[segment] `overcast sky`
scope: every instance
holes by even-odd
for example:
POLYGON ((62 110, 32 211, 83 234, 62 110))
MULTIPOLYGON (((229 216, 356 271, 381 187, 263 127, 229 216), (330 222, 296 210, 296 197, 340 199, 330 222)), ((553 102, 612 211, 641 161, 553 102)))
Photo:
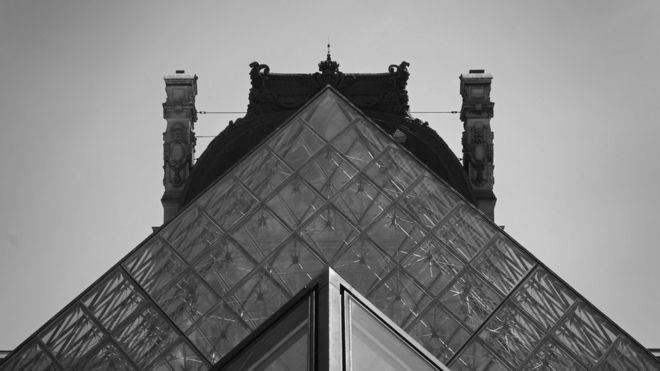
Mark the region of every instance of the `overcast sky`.
MULTIPOLYGON (((660 122, 660 48, 660 1, 638 1, 360 1, 180 1, 0 0, 0 349, 13 349, 145 238, 162 219, 162 103, 165 97, 163 75, 182 69, 199 76, 198 110, 241 111, 247 107, 250 61, 269 64, 272 72, 316 72, 316 64, 325 57, 327 37, 331 39, 333 55, 343 72, 385 72, 390 64, 410 61, 409 95, 412 111, 460 109, 459 74, 480 67, 494 75, 492 97, 496 104, 492 127, 495 134, 496 223, 507 226, 505 230, 646 347, 660 347, 660 248, 658 241, 660 218, 660 122)), ((462 126, 457 115, 417 115, 430 123, 459 156, 462 126)), ((198 135, 215 135, 235 116, 201 115, 196 127, 198 135)), ((198 155, 210 139, 199 138, 198 155)))

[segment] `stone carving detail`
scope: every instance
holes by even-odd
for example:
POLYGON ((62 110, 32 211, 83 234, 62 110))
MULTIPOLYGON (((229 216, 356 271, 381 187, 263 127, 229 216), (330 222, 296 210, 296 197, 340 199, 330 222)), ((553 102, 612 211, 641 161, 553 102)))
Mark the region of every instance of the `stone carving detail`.
POLYGON ((187 136, 183 125, 179 125, 172 128, 169 132, 165 134, 164 151, 164 184, 166 189, 181 188, 188 177, 191 166, 192 149, 195 143, 187 143, 187 136))
POLYGON ((472 126, 466 127, 462 139, 464 158, 464 163, 469 165, 469 171, 468 175, 471 182, 474 186, 481 188, 488 187, 492 187, 493 183, 493 133, 484 123, 476 123, 472 126))

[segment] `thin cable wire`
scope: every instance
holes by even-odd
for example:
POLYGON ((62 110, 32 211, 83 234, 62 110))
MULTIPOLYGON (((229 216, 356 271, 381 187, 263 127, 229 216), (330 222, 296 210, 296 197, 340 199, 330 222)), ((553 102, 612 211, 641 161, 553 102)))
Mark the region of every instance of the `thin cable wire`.
MULTIPOLYGON (((198 114, 244 114, 247 112, 245 111, 197 111, 198 114)), ((458 111, 412 111, 408 113, 415 114, 457 114, 460 112, 458 111)))

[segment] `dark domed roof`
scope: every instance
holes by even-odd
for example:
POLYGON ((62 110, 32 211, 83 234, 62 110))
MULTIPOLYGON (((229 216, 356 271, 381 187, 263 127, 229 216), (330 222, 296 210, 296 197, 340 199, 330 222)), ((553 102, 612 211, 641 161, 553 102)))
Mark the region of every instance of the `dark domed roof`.
POLYGON ((388 73, 376 74, 344 74, 336 70, 313 74, 269 74, 269 67, 255 62, 251 66, 252 86, 248 111, 245 117, 229 124, 208 146, 196 163, 187 184, 184 205, 189 202, 239 161, 281 125, 327 84, 331 85, 387 133, 391 135, 398 130, 406 135, 402 145, 470 202, 474 203, 474 195, 459 160, 438 134, 425 123, 408 116, 408 100, 405 88, 408 76, 407 63, 390 66, 388 73))

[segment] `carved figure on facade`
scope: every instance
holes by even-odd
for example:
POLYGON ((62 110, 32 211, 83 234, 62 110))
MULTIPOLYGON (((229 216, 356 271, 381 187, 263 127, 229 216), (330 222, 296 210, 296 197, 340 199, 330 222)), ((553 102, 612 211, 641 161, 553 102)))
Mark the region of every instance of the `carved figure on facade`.
POLYGON ((185 129, 180 126, 173 128, 166 134, 168 138, 164 144, 165 177, 164 182, 166 189, 170 187, 175 188, 182 187, 188 175, 191 165, 191 145, 186 142, 185 129))
POLYGON ((493 133, 487 126, 483 125, 468 126, 463 134, 463 140, 464 156, 469 166, 469 178, 473 185, 477 187, 487 187, 492 186, 493 180, 492 174, 493 166, 493 133))

